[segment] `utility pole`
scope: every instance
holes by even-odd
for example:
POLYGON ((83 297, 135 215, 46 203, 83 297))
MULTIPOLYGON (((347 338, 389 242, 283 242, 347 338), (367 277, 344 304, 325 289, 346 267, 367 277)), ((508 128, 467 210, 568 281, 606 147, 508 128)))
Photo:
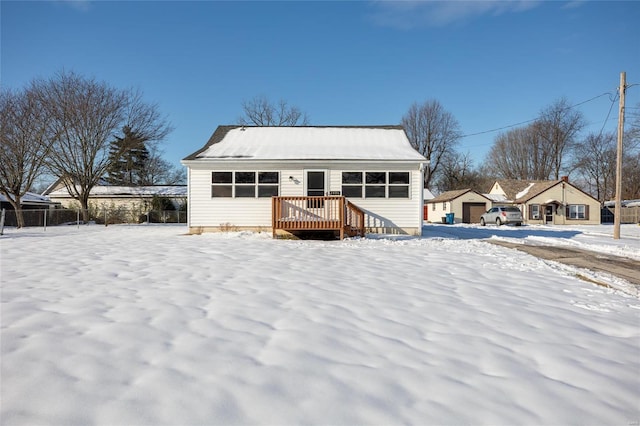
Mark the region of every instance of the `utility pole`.
POLYGON ((622 206, 622 168, 623 146, 624 122, 625 97, 626 83, 626 72, 621 72, 620 77, 620 85, 619 92, 620 96, 619 109, 618 132, 617 137, 617 150, 616 173, 616 192, 615 205, 614 228, 613 239, 620 239, 621 210, 622 206))

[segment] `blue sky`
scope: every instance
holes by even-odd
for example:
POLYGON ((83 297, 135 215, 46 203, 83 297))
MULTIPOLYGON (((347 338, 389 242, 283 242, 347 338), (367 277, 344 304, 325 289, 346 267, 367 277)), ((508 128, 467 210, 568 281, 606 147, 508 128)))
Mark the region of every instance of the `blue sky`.
MULTIPOLYGON (((1 85, 18 89, 37 77, 49 77, 64 69, 106 81, 117 88, 141 88, 147 102, 156 102, 175 128, 164 144, 165 158, 175 164, 202 146, 219 124, 234 124, 242 112, 241 103, 261 94, 276 102, 281 98, 307 112, 313 125, 355 125, 398 124, 412 103, 435 99, 457 118, 465 135, 458 148, 470 153, 476 165, 482 162, 498 133, 489 131, 533 119, 543 109, 562 97, 579 106, 589 124, 586 131, 615 130, 617 125, 617 99, 606 122, 622 71, 626 71, 628 84, 640 83, 640 1, 527 2, 337 1, 262 2, 178 1, 92 2, 82 1, 18 2, 0 1, 1 27, 1 85)), ((637 107, 640 102, 640 85, 627 89, 627 107, 637 107)))

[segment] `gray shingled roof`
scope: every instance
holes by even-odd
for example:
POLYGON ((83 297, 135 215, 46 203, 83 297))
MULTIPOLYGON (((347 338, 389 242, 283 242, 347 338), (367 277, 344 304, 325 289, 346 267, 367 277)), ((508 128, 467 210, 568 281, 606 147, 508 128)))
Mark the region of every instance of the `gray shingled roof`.
MULTIPOLYGON (((501 186, 505 193, 507 199, 517 204, 525 203, 536 196, 563 182, 563 180, 552 180, 548 181, 530 180, 498 180, 497 183, 501 186), (526 189, 530 187, 528 191, 520 197, 516 198, 517 195, 526 189)), ((569 182, 565 182, 591 198, 595 198, 569 182)))
POLYGON ((557 184, 562 181, 556 180, 551 181, 531 180, 526 180, 507 179, 496 181, 501 187, 505 193, 506 198, 509 200, 516 201, 516 196, 531 186, 531 187, 524 196, 517 200, 519 202, 523 202, 535 196, 557 184))
MULTIPOLYGON (((563 181, 557 180, 559 181, 553 181, 537 182, 528 190, 526 194, 515 200, 516 203, 524 203, 534 197, 545 191, 562 182, 563 181)), ((527 188, 525 187, 523 190, 527 188)))

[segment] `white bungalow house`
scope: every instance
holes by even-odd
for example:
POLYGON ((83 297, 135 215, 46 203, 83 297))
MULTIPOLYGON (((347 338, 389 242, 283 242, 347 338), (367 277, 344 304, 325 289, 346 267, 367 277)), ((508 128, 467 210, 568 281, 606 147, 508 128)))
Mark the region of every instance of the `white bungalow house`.
POLYGON ((447 214, 453 214, 453 223, 479 223, 481 215, 490 208, 492 203, 490 199, 483 195, 471 189, 464 189, 460 190, 454 190, 445 192, 425 202, 426 210, 425 214, 430 222, 441 222, 447 214))
POLYGON ((188 221, 190 232, 195 233, 228 229, 269 230, 276 234, 315 230, 339 231, 340 237, 368 232, 413 234, 421 234, 423 199, 423 173, 427 160, 411 146, 401 126, 360 126, 262 127, 227 125, 218 127, 204 147, 183 159, 181 163, 188 168, 188 221))
POLYGON ((598 200, 570 183, 566 176, 559 180, 546 181, 502 180, 497 181, 493 184, 489 194, 484 194, 493 200, 493 205, 515 205, 521 209, 526 224, 554 224, 558 225, 567 224, 601 224, 601 207, 598 200))

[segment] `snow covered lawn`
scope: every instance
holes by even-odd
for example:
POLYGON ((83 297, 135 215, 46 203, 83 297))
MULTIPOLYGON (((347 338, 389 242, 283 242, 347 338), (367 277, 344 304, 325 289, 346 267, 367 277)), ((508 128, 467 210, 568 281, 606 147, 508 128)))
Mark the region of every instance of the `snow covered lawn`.
POLYGON ((309 424, 636 424, 640 418, 640 298, 581 281, 571 271, 516 251, 485 243, 482 238, 541 239, 548 243, 591 246, 631 257, 640 256, 640 234, 632 227, 623 227, 623 240, 612 241, 603 227, 581 228, 425 226, 423 238, 371 238, 330 242, 272 240, 269 234, 228 233, 187 236, 184 226, 92 226, 10 230, 0 239, 1 295, 1 423, 30 425, 309 424))

